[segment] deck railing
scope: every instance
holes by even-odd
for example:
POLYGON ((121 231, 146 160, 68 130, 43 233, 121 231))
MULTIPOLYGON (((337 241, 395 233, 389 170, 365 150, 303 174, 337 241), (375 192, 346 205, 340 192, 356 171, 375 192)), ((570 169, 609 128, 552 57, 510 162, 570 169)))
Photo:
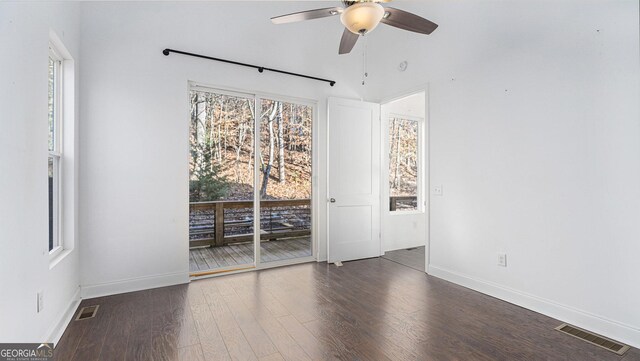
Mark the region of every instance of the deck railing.
POLYGON ((389 206, 390 211, 403 210, 409 210, 417 208, 417 196, 391 196, 390 199, 390 208, 389 206))
MULTIPOLYGON (((211 202, 198 202, 190 203, 189 230, 190 247, 207 246, 219 246, 252 241, 254 237, 254 224, 253 201, 213 201, 211 202)), ((295 199, 293 200, 264 200, 260 202, 260 236, 263 240, 267 239, 271 240, 275 239, 308 236, 311 234, 311 199, 295 199)))

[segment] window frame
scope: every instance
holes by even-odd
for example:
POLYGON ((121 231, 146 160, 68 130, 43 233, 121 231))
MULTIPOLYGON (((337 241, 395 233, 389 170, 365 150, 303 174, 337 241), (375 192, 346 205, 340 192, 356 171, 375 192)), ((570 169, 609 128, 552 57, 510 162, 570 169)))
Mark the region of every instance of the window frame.
POLYGON ((61 254, 64 249, 63 234, 63 211, 62 207, 63 191, 63 136, 64 114, 64 59, 57 48, 53 43, 49 42, 49 48, 48 57, 53 60, 54 64, 53 73, 53 126, 49 125, 49 132, 53 131, 52 146, 48 146, 48 158, 52 164, 53 181, 52 190, 53 196, 51 201, 54 205, 49 205, 49 209, 51 209, 53 214, 49 222, 53 223, 53 238, 52 247, 49 251, 50 258, 54 258, 61 254))
POLYGON ((386 131, 387 136, 385 136, 386 142, 386 152, 383 156, 387 158, 386 163, 386 178, 384 183, 386 188, 385 211, 391 216, 398 216, 418 214, 424 214, 426 207, 424 200, 424 167, 423 163, 424 157, 424 129, 425 119, 420 117, 391 112, 386 114, 386 131), (391 175, 390 170, 391 163, 388 159, 391 148, 391 138, 388 136, 391 124, 391 119, 395 118, 403 120, 413 121, 417 122, 417 172, 416 187, 417 205, 416 209, 408 210, 390 210, 388 205, 391 197, 391 189, 389 181, 391 175))

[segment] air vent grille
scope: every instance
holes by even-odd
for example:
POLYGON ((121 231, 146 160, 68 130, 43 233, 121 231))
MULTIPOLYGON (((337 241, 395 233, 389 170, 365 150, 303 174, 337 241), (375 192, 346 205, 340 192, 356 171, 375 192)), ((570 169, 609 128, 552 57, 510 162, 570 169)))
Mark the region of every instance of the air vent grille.
POLYGON ((606 338, 585 330, 567 324, 563 324, 555 328, 557 330, 600 347, 606 349, 619 355, 623 355, 630 347, 610 339, 606 338))
POLYGON ((78 315, 75 320, 77 321, 92 318, 96 316, 99 306, 100 305, 92 305, 94 306, 89 306, 81 308, 80 313, 79 311, 78 315))

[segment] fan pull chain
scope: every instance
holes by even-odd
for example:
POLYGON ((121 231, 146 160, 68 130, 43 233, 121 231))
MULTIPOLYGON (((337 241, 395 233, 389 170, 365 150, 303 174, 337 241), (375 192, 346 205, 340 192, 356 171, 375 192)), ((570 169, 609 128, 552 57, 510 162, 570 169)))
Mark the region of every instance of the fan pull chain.
POLYGON ((364 38, 363 51, 363 72, 362 83, 363 87, 365 85, 365 81, 368 76, 367 67, 367 59, 366 55, 367 51, 367 37, 363 35, 362 37, 364 38))

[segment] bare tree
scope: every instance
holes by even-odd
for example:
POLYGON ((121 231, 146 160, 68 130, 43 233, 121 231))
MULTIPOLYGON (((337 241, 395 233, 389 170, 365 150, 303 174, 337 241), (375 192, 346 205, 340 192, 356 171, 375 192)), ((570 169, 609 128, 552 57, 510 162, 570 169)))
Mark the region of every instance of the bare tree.
POLYGON ((278 115, 277 119, 278 135, 277 133, 278 141, 278 161, 279 177, 279 181, 281 184, 285 183, 285 170, 284 141, 283 130, 284 126, 283 113, 283 107, 282 102, 277 102, 278 106, 278 115))
POLYGON ((274 156, 274 132, 273 127, 274 119, 276 118, 278 109, 278 102, 274 102, 272 106, 272 110, 268 117, 268 121, 269 147, 269 154, 268 163, 263 168, 263 178, 260 193, 261 198, 265 197, 271 170, 273 164, 274 156))

